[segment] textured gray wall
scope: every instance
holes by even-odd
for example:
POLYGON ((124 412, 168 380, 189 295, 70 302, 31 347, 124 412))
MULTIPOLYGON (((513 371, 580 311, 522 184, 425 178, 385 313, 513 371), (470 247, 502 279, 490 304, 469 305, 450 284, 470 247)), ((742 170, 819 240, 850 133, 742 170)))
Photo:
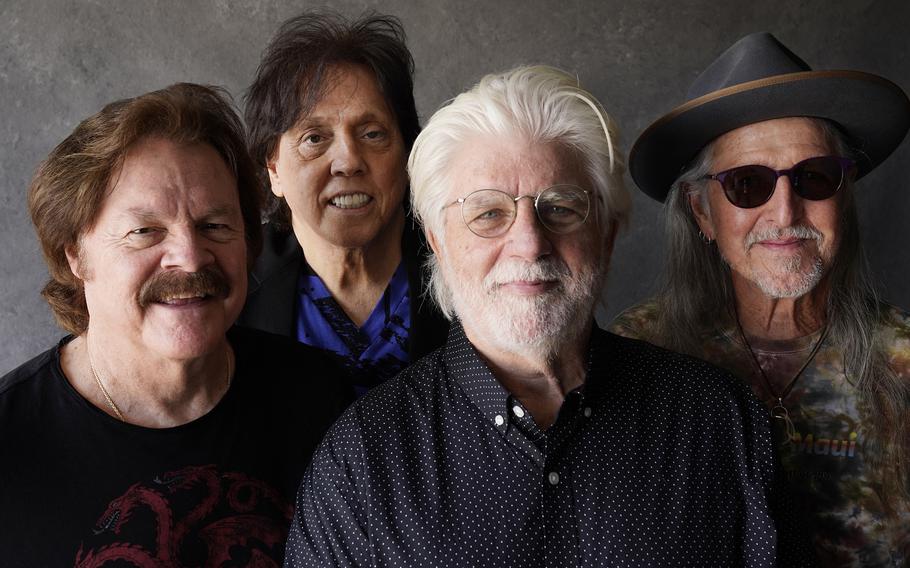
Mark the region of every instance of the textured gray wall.
MULTIPOLYGON (((473 84, 482 74, 524 63, 549 63, 577 73, 583 83, 598 96, 624 129, 624 148, 654 119, 680 102, 689 83, 705 65, 741 35, 761 30, 771 31, 816 68, 853 68, 879 73, 910 90, 910 1, 875 1, 785 0, 749 1, 579 0, 552 2, 537 0, 467 0, 463 2, 391 0, 384 2, 338 0, 330 6, 352 16, 369 9, 398 15, 405 24, 417 65, 416 92, 421 117, 427 118, 442 102, 473 84)), ((0 243, 0 375, 53 344, 62 335, 38 292, 48 277, 26 210, 26 187, 37 164, 82 119, 100 109, 104 103, 184 81, 224 85, 239 99, 255 70, 260 53, 280 22, 308 6, 306 2, 205 0, 1 0, 0 11, 0 243)), ((862 182, 859 200, 867 251, 888 299, 904 307, 910 306, 910 256, 905 252, 910 241, 910 182, 910 142, 906 141, 884 165, 862 182)), ((660 267, 662 251, 656 204, 635 191, 634 223, 618 242, 609 282, 607 316, 651 293, 660 267)))

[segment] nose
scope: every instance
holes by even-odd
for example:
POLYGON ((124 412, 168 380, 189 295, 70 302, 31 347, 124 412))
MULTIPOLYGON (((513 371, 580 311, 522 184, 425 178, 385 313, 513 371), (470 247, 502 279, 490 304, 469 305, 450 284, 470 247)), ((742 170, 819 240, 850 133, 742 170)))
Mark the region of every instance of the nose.
POLYGON ((336 136, 331 149, 332 153, 331 160, 331 172, 332 176, 349 177, 360 175, 365 172, 366 165, 362 155, 361 149, 356 139, 347 133, 336 136))
POLYGON ((770 199, 764 206, 766 214, 781 228, 791 226, 801 218, 803 213, 804 201, 793 189, 791 181, 788 176, 782 175, 777 180, 775 190, 770 199))
POLYGON ((187 272, 197 272, 204 267, 214 263, 215 257, 208 245, 208 241, 193 227, 180 230, 173 230, 166 236, 165 249, 161 262, 162 268, 169 269, 177 269, 187 272))
POLYGON ((551 234, 540 222, 535 211, 532 199, 520 199, 517 204, 516 217, 507 234, 507 243, 509 255, 532 262, 548 255, 552 252, 551 234))

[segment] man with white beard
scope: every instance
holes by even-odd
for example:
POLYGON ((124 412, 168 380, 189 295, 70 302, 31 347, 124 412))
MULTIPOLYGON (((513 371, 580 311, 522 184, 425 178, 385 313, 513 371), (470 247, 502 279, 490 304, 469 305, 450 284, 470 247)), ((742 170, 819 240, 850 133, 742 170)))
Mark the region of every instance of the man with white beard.
POLYGON ((692 84, 685 103, 660 118, 639 137, 630 154, 631 175, 646 194, 665 203, 664 214, 668 240, 665 282, 657 297, 621 314, 612 331, 701 358, 735 373, 764 402, 776 428, 777 448, 796 508, 802 511, 820 562, 825 566, 906 566, 910 561, 910 316, 878 299, 862 254, 854 182, 884 161, 901 143, 910 125, 910 101, 901 88, 884 78, 856 70, 814 71, 769 33, 747 35, 718 57, 692 84))
POLYGON ((612 123, 598 102, 569 75, 550 67, 522 67, 490 76, 437 112, 417 139, 409 159, 412 205, 433 249, 430 288, 434 298, 453 323, 447 344, 366 395, 346 412, 326 436, 302 484, 287 551, 287 566, 655 566, 678 565, 799 566, 806 562, 794 550, 777 503, 767 417, 743 384, 708 364, 604 332, 593 321, 616 230, 626 218, 630 200, 622 182, 623 166, 612 123))

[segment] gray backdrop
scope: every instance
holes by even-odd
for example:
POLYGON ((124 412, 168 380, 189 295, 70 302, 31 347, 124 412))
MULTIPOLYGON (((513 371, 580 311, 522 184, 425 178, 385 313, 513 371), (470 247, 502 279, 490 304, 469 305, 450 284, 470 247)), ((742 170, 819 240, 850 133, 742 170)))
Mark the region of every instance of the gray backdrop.
MULTIPOLYGON (((603 102, 622 127, 626 151, 642 128, 680 102, 691 79, 733 41, 752 31, 769 30, 816 68, 853 68, 879 73, 910 90, 910 3, 906 0, 873 1, 789 0, 749 1, 579 0, 548 2, 540 0, 386 1, 339 0, 330 6, 350 16, 372 9, 402 18, 416 62, 416 98, 424 121, 441 103, 473 84, 482 74, 524 63, 549 63, 574 72, 603 102)), ((311 4, 287 1, 173 0, 0 0, 0 237, 0 375, 53 344, 62 335, 39 293, 48 276, 26 210, 26 187, 37 163, 82 120, 110 100, 137 95, 181 80, 222 85, 239 99, 256 69, 260 53, 281 22, 311 4)), ((909 142, 905 142, 886 163, 862 182, 859 198, 864 238, 872 265, 887 298, 899 306, 910 307, 910 256, 905 251, 910 238, 909 142)), ((635 190, 633 223, 617 244, 607 292, 608 306, 600 321, 653 292, 663 253, 656 204, 635 190)))

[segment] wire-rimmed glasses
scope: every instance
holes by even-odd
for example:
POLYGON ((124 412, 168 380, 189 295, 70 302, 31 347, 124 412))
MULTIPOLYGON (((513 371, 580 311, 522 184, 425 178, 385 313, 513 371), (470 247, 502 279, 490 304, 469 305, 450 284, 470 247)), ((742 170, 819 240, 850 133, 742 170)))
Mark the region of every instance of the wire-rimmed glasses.
POLYGON ((545 189, 536 195, 524 195, 514 196, 503 191, 495 189, 482 189, 476 190, 452 203, 460 204, 463 221, 472 233, 483 238, 493 238, 506 233, 513 224, 517 214, 517 202, 521 199, 528 198, 533 200, 537 217, 543 226, 554 233, 563 234, 571 233, 583 225, 587 219, 590 211, 589 191, 571 184, 559 184, 545 189))

